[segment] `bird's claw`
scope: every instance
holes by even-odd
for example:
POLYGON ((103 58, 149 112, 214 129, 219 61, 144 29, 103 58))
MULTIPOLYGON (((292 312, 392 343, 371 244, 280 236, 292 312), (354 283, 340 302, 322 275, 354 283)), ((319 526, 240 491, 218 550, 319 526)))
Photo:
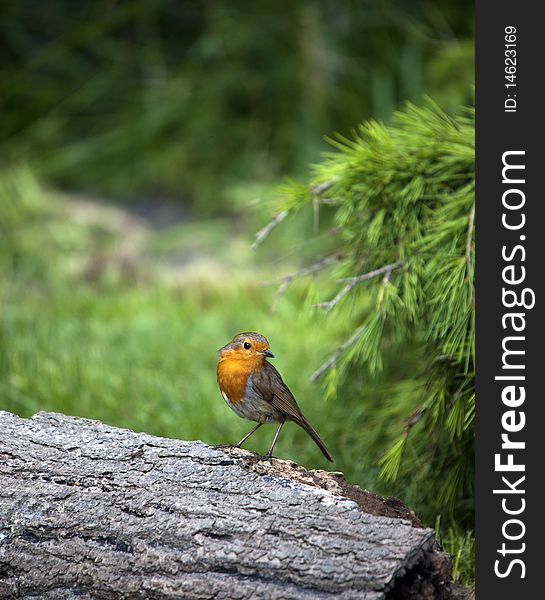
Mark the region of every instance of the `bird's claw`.
POLYGON ((232 444, 216 444, 218 445, 213 445, 212 448, 218 450, 226 449, 236 447, 240 447, 232 444))

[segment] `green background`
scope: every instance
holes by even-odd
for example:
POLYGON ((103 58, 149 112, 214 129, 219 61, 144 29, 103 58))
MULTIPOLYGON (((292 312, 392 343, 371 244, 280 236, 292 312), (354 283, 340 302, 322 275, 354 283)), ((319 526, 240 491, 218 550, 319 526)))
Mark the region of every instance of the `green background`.
MULTIPOLYGON (((269 337, 277 366, 305 413, 326 442, 349 481, 405 500, 431 527, 437 524, 444 542, 458 560, 456 578, 471 581, 473 544, 471 518, 439 512, 414 481, 391 482, 380 477, 380 459, 401 433, 424 359, 420 345, 409 342, 384 357, 384 370, 372 376, 357 368, 340 387, 309 383, 309 377, 351 331, 346 310, 325 314, 312 307, 336 294, 337 286, 326 276, 296 280, 274 309, 276 287, 261 284, 296 270, 332 247, 326 216, 317 236, 311 208, 282 224, 258 250, 250 249, 255 233, 278 210, 278 187, 286 177, 308 180, 308 166, 330 148, 324 138, 338 132, 349 136, 356 124, 374 117, 390 123, 392 112, 409 99, 420 105, 427 94, 450 113, 473 101, 473 3, 450 1, 280 2, 71 1, 28 2, 1 3, 0 30, 0 407, 27 416, 39 410, 62 411, 160 435, 218 443, 236 442, 251 427, 228 409, 218 392, 215 377, 216 350, 239 331, 256 330, 269 337)), ((283 431, 275 453, 316 469, 328 465, 306 434, 291 424, 283 431)), ((263 427, 247 445, 264 453, 274 432, 263 427)))

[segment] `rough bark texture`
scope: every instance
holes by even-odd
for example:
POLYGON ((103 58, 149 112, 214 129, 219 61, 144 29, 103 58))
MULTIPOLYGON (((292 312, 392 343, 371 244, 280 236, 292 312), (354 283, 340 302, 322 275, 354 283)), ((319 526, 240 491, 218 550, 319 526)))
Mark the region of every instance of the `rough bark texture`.
POLYGON ((341 474, 306 470, 288 461, 263 462, 247 451, 235 449, 214 449, 202 443, 159 438, 84 419, 43 412, 28 420, 0 411, 0 597, 54 599, 129 598, 248 599, 389 599, 433 600, 449 598, 449 560, 436 543, 432 530, 421 527, 417 519, 398 499, 384 499, 346 483, 341 474))

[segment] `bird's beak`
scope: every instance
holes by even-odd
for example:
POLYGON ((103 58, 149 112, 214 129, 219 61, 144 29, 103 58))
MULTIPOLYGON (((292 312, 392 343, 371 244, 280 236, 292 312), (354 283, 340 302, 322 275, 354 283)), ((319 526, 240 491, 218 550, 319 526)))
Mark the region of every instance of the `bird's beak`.
POLYGON ((274 358, 274 354, 268 349, 267 349, 263 351, 262 354, 263 355, 270 358, 274 358))

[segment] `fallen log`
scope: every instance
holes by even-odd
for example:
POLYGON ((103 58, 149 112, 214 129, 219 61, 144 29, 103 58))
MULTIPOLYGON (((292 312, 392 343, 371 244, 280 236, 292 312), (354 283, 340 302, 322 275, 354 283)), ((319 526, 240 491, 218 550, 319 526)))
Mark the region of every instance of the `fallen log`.
POLYGON ((43 412, 28 420, 0 411, 0 598, 55 599, 181 598, 188 599, 363 599, 444 600, 450 597, 450 558, 438 546, 433 531, 422 527, 416 517, 397 499, 386 499, 346 483, 341 473, 308 470, 284 460, 262 461, 250 452, 233 448, 215 449, 202 443, 160 438, 109 426, 97 421, 43 412))

